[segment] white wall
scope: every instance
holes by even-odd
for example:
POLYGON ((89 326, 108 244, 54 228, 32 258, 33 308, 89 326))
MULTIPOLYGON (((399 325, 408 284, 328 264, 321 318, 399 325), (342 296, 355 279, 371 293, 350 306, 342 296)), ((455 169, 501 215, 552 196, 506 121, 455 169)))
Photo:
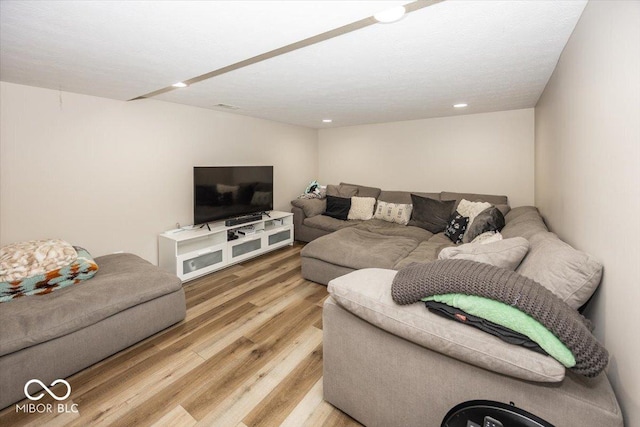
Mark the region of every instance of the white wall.
POLYGON ((640 2, 589 1, 535 110, 536 114, 536 202, 551 229, 573 245, 597 257, 604 265, 603 281, 588 314, 595 322, 597 335, 610 352, 611 358, 608 373, 624 412, 627 426, 640 426, 640 341, 638 337, 637 313, 640 301, 640 222, 637 218, 640 207, 640 2))
POLYGON ((0 245, 22 240, 57 237, 85 247, 95 256, 122 250, 135 253, 152 262, 157 262, 157 234, 175 227, 176 221, 184 225, 192 223, 192 169, 194 165, 273 165, 275 177, 274 209, 290 210, 290 203, 317 174, 317 134, 315 130, 232 114, 152 100, 126 102, 12 84, 1 82, 0 90, 0 245))
POLYGON ((345 182, 376 186, 386 190, 399 190, 432 192, 449 191, 508 195, 511 206, 532 205, 534 200, 534 109, 519 110, 348 127, 319 130, 319 176, 321 184, 345 182))

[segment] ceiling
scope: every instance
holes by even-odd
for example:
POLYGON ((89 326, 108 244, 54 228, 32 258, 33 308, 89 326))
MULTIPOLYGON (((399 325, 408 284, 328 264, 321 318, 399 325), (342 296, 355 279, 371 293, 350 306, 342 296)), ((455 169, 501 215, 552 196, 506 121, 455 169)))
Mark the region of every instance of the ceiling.
MULTIPOLYGON (((586 4, 586 0, 473 1, 449 0, 413 11, 394 24, 375 24, 183 87, 151 98, 316 128, 344 126, 527 108, 536 104, 586 4), (466 109, 453 109, 452 103, 469 103, 466 109), (239 107, 231 111, 217 104, 239 107), (328 117, 333 123, 321 122, 328 117)), ((0 5, 0 80, 121 100, 129 100, 294 43, 368 17, 381 10, 410 2, 402 1, 50 1, 1 0, 0 5)))

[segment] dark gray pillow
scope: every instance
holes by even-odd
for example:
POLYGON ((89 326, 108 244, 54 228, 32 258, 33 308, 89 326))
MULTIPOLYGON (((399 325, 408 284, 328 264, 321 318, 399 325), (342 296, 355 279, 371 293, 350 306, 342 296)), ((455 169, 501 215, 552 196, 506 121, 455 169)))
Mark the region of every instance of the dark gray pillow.
POLYGON ((490 231, 500 231, 505 225, 505 220, 503 214, 495 205, 486 209, 476 216, 472 224, 468 225, 463 241, 465 243, 471 242, 474 238, 483 233, 490 231))
POLYGON ((323 215, 332 217, 341 220, 347 220, 348 215, 351 205, 351 199, 349 198, 336 197, 327 195, 326 200, 326 210, 323 215))
POLYGON ((429 198, 419 196, 415 194, 411 194, 413 208, 411 218, 408 224, 410 226, 416 226, 436 234, 444 231, 448 224, 455 204, 455 200, 443 202, 429 198))

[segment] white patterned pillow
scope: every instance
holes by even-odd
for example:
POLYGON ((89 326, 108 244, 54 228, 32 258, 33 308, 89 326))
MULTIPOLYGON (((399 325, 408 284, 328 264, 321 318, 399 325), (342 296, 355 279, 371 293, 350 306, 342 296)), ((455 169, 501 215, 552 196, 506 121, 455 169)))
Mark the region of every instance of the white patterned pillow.
POLYGON ((374 217, 374 218, 383 220, 388 222, 397 223, 403 225, 407 225, 410 219, 413 206, 412 204, 400 204, 378 201, 378 203, 374 217))
POLYGON ((347 220, 369 220, 373 217, 373 213, 376 199, 372 197, 351 197, 351 206, 348 215, 347 220))

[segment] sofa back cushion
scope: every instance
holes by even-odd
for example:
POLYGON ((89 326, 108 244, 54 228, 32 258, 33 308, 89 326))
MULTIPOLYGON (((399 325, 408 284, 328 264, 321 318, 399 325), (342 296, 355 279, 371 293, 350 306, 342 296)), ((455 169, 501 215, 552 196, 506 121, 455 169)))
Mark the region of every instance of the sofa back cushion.
POLYGON ((505 227, 500 231, 504 238, 519 237, 523 237, 529 239, 535 234, 548 231, 548 230, 537 208, 532 206, 523 206, 512 209, 505 217, 505 227))
POLYGON ((370 187, 359 185, 358 184, 340 183, 340 186, 353 187, 357 187, 357 197, 371 197, 377 199, 380 194, 381 190, 380 188, 370 187))
POLYGON ((391 203, 408 204, 412 204, 411 194, 417 195, 421 197, 428 198, 436 200, 440 200, 439 193, 410 192, 406 191, 388 191, 382 190, 378 198, 381 201, 391 203))
POLYGON ((444 191, 440 193, 440 200, 444 201, 455 200, 456 202, 456 209, 459 202, 463 199, 465 199, 471 202, 487 202, 493 205, 508 205, 508 200, 507 196, 499 195, 491 195, 468 193, 460 193, 444 191))
POLYGON ((327 185, 326 193, 328 197, 329 196, 347 198, 353 197, 358 195, 358 187, 351 185, 342 185, 344 184, 337 185, 333 185, 329 184, 331 185, 327 185))
POLYGON ((521 274, 536 281, 550 290, 570 306, 577 309, 587 302, 599 284, 602 276, 602 265, 586 253, 575 249, 561 240, 552 232, 538 232, 529 238, 530 250, 516 271, 521 274))

